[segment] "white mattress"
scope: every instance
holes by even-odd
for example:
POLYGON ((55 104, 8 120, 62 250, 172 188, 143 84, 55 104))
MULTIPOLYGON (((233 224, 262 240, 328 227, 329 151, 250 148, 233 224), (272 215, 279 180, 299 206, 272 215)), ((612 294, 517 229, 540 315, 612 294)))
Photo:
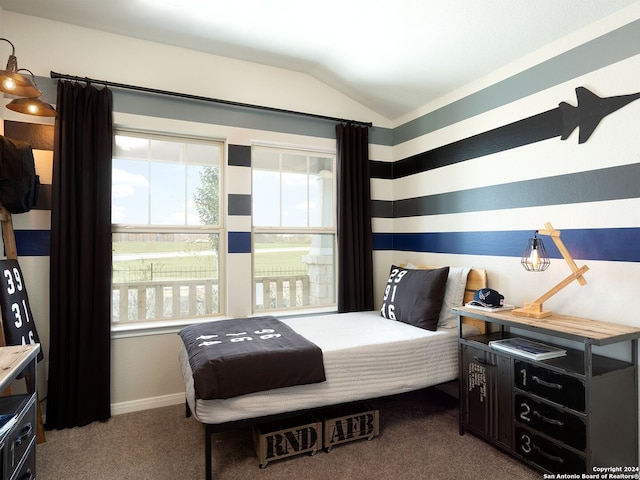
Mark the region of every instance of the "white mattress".
MULTIPOLYGON (((443 329, 433 332, 381 317, 378 311, 291 318, 281 320, 322 349, 325 369, 326 382, 288 387, 244 395, 228 399, 212 400, 195 399, 192 375, 186 351, 183 346, 179 357, 186 388, 186 395, 189 406, 196 419, 204 423, 215 424, 354 401, 407 392, 453 380, 458 376, 458 328, 443 329)), ((468 325, 463 325, 463 335, 470 334, 469 329, 478 331, 468 325)))

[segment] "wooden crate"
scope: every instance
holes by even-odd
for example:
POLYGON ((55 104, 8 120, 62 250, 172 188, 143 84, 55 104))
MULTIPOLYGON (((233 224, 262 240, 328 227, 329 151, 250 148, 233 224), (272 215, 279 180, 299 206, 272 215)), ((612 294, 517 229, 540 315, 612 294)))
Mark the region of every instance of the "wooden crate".
POLYGON ((330 408, 321 412, 320 416, 323 423, 323 449, 328 453, 334 445, 365 438, 370 440, 379 434, 379 411, 371 408, 365 403, 330 408))
POLYGON ((306 453, 314 455, 321 446, 322 424, 320 420, 312 416, 303 416, 281 421, 254 426, 253 431, 254 448, 259 459, 260 468, 265 468, 269 462, 299 454, 306 453))

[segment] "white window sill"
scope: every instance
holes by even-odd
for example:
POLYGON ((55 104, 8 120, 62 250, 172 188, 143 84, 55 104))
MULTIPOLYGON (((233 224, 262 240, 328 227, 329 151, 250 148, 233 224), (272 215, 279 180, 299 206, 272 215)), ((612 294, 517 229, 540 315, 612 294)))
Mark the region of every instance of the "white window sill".
MULTIPOLYGON (((196 318, 187 318, 179 320, 174 320, 111 325, 111 338, 113 339, 164 334, 178 333, 181 329, 190 325, 209 322, 209 321, 231 319, 234 317, 222 316, 214 316, 216 317, 196 318)), ((281 318, 289 318, 293 317, 337 313, 336 306, 331 306, 322 308, 291 310, 279 310, 255 312, 249 316, 262 316, 271 315, 281 318)))

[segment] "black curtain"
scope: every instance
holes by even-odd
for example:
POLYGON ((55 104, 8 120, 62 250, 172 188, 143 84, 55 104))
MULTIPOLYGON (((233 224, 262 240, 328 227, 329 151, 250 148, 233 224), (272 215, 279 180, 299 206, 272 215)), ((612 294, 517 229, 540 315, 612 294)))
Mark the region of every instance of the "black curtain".
POLYGON ((106 88, 98 89, 92 86, 60 81, 57 88, 57 103, 58 117, 55 124, 51 225, 50 291, 50 348, 46 422, 47 429, 59 429, 86 425, 94 421, 104 421, 110 418, 110 308, 111 286, 111 165, 113 136, 112 93, 106 88))
POLYGON ((338 275, 338 312, 374 310, 373 289, 372 234, 371 221, 370 172, 368 150, 368 128, 351 124, 337 124, 336 129, 337 146, 338 222, 337 228, 339 260, 338 275))

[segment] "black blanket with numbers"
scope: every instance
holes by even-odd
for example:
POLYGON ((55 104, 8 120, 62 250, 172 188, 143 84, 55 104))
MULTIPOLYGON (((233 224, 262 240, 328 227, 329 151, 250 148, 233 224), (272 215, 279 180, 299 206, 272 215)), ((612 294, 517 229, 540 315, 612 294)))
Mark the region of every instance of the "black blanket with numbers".
POLYGON ((272 316, 213 321, 189 326, 179 332, 187 351, 193 378, 196 398, 203 399, 225 399, 249 393, 290 386, 322 382, 326 380, 321 349, 285 324, 272 316))

